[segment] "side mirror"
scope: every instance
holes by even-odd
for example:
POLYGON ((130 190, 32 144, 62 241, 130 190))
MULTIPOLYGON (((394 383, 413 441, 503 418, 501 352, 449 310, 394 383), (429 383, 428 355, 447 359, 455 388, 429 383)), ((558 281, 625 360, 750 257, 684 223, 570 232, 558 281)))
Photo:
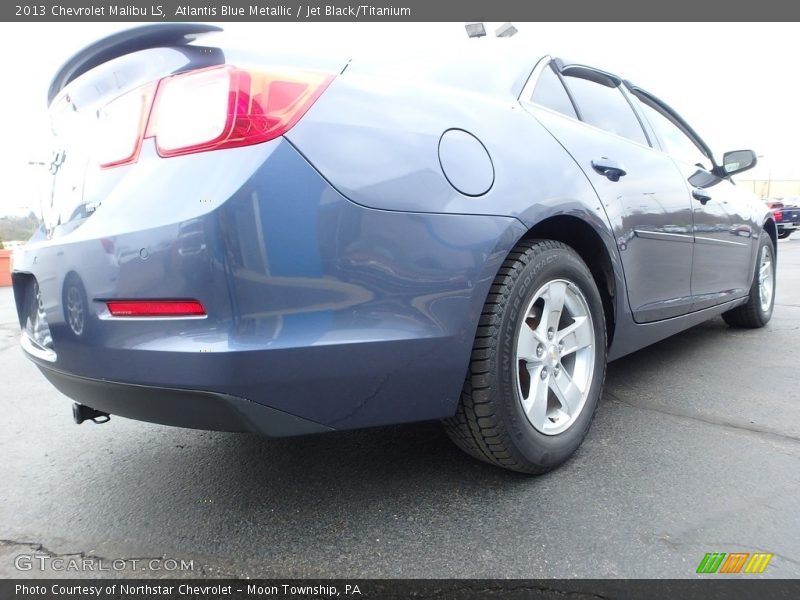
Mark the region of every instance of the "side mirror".
POLYGON ((757 158, 755 152, 751 150, 738 150, 736 151, 726 152, 723 156, 723 170, 728 176, 742 172, 752 168, 757 164, 757 158))

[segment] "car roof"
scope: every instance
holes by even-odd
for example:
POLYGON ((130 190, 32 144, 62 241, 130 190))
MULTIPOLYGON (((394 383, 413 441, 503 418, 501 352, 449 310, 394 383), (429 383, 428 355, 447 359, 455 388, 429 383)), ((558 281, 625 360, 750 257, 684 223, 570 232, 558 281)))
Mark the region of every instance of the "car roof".
POLYGON ((518 97, 533 69, 546 52, 533 50, 529 42, 518 42, 514 39, 468 39, 436 44, 434 40, 414 40, 404 47, 385 47, 377 51, 362 50, 348 53, 338 48, 326 48, 324 56, 318 51, 304 49, 272 48, 267 42, 257 50, 225 31, 204 36, 197 44, 219 45, 223 48, 239 51, 254 58, 261 56, 265 61, 282 60, 296 60, 296 64, 323 64, 323 59, 330 64, 347 64, 346 73, 382 78, 389 78, 421 84, 448 86, 483 94, 518 97))
POLYGON ((400 78, 444 86, 451 86, 467 91, 498 96, 512 96, 516 98, 520 95, 535 66, 546 53, 516 52, 511 44, 497 44, 481 47, 480 40, 469 40, 465 44, 433 54, 392 57, 354 57, 350 67, 356 72, 365 74, 372 72, 385 77, 400 78))

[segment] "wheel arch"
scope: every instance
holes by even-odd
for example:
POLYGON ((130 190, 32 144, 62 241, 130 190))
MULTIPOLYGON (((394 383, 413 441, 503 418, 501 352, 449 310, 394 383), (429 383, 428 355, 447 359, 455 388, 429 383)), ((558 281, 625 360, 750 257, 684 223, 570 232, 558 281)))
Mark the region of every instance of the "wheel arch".
POLYGON ((605 314, 608 346, 612 344, 617 319, 616 304, 622 291, 617 271, 614 267, 615 260, 607 245, 594 226, 578 216, 561 214, 548 217, 530 227, 520 240, 539 239, 549 239, 562 242, 576 251, 589 268, 600 293, 605 314))
POLYGON ((82 289, 85 294, 85 286, 82 278, 75 269, 69 269, 64 276, 62 280, 61 287, 61 296, 63 300, 67 291, 67 286, 70 282, 75 281, 82 289))
POLYGON ((762 226, 762 229, 767 232, 771 239, 773 244, 775 255, 777 258, 777 239, 778 241, 777 232, 777 227, 775 221, 771 218, 767 218, 762 226))

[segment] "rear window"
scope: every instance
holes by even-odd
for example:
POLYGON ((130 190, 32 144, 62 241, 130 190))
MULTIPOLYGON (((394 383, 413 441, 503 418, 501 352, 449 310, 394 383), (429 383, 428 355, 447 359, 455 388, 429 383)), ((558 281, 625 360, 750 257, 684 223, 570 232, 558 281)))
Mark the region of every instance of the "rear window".
POLYGON ((535 103, 573 118, 577 118, 573 105, 558 75, 548 66, 541 72, 530 100, 535 103))
POLYGON ((601 129, 648 146, 648 141, 636 115, 620 89, 616 85, 610 86, 577 76, 565 75, 565 82, 580 111, 582 120, 601 129))

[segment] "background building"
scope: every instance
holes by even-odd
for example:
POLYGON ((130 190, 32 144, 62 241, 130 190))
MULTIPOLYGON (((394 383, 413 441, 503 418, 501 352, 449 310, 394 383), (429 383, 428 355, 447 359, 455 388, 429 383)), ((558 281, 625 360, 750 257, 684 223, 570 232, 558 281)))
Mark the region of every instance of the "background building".
POLYGON ((781 198, 789 196, 800 196, 800 180, 776 179, 741 180, 737 179, 736 184, 754 193, 761 198, 781 198))

